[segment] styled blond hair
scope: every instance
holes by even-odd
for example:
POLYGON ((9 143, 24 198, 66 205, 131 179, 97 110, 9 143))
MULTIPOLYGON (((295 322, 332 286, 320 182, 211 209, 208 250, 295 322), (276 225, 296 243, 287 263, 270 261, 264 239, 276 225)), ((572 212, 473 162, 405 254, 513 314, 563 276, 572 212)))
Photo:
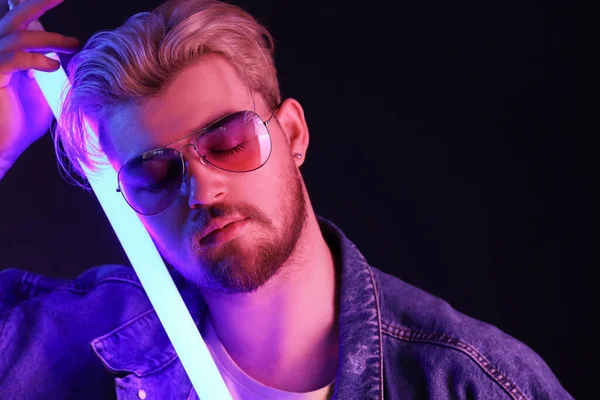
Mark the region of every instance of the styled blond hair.
MULTIPOLYGON (((280 103, 280 91, 274 61, 274 48, 273 39, 267 29, 240 7, 214 0, 169 0, 152 11, 139 13, 129 18, 124 25, 116 29, 97 33, 91 37, 83 49, 70 62, 68 72, 72 88, 65 94, 62 112, 54 138, 60 166, 66 171, 66 166, 61 156, 68 158, 72 169, 77 175, 83 176, 79 162, 94 171, 98 165, 98 156, 104 152, 110 152, 110 144, 107 135, 103 134, 103 122, 120 106, 134 103, 158 95, 176 73, 198 61, 205 54, 219 54, 230 62, 251 92, 261 95, 272 110, 280 103), (92 143, 86 129, 84 116, 97 123, 100 147, 92 143)), ((74 177, 67 172, 67 177, 74 177)))

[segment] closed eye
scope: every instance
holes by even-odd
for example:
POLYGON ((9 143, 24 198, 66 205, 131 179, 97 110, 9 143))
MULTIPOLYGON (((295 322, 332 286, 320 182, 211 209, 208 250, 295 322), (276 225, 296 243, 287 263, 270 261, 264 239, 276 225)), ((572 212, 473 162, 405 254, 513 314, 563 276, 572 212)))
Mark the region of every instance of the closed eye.
POLYGON ((236 146, 232 148, 228 149, 220 150, 222 149, 214 149, 210 150, 210 152, 216 155, 230 155, 241 152, 245 149, 245 147, 243 143, 241 143, 236 146))

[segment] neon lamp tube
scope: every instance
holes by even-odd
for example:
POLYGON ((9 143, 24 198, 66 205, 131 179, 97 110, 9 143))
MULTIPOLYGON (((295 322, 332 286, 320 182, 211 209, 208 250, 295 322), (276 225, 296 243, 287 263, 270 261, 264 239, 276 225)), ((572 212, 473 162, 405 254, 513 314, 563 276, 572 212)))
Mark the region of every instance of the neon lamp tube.
MULTIPOLYGON (((89 182, 142 284, 196 392, 201 400, 223 400, 232 398, 216 365, 165 265, 149 235, 138 216, 115 190, 117 174, 104 155, 98 171, 94 173, 82 165, 89 182)), ((34 70, 33 74, 53 113, 58 120, 61 112, 62 94, 70 85, 64 69, 60 67, 57 71, 49 73, 34 70)), ((90 124, 86 124, 90 138, 97 142, 97 135, 92 129, 90 124)), ((36 21, 30 28, 44 30, 40 23, 36 21)), ((51 53, 46 55, 58 60, 57 54, 51 53)))
MULTIPOLYGON (((148 233, 135 212, 125 202, 121 195, 116 193, 117 173, 104 157, 100 161, 102 166, 93 172, 82 165, 87 178, 145 290, 200 399, 204 400, 217 399, 231 399, 229 392, 191 316, 148 233)), ((50 73, 34 71, 33 75, 57 119, 60 115, 61 88, 70 84, 62 67, 57 71, 50 73)), ((97 141, 97 136, 89 124, 86 124, 90 137, 97 141)))

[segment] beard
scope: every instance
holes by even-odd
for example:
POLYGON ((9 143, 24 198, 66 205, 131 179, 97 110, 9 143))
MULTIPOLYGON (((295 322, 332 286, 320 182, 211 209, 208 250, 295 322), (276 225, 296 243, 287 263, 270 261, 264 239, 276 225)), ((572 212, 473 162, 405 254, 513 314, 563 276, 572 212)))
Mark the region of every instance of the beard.
POLYGON ((252 205, 232 206, 221 204, 214 204, 206 208, 206 218, 236 215, 250 218, 251 224, 260 226, 259 233, 250 238, 250 241, 237 237, 215 248, 201 246, 197 234, 192 234, 190 243, 187 247, 188 259, 193 263, 185 268, 177 268, 187 280, 199 287, 223 294, 251 293, 257 290, 279 272, 286 261, 291 257, 295 250, 307 219, 306 202, 303 189, 302 179, 299 172, 294 166, 280 200, 281 207, 278 213, 282 218, 280 230, 264 213, 252 205))

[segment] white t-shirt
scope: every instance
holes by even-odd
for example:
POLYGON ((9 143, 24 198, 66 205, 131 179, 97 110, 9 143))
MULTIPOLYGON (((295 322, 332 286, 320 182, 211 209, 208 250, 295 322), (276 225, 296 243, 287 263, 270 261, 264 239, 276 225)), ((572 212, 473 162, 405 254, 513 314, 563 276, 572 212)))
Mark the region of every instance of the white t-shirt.
POLYGON ((314 391, 302 393, 284 391, 272 388, 261 383, 255 380, 244 372, 235 362, 230 356, 222 344, 207 317, 203 319, 203 338, 212 354, 218 368, 232 396, 233 400, 326 400, 330 399, 333 393, 334 381, 324 387, 314 391))

